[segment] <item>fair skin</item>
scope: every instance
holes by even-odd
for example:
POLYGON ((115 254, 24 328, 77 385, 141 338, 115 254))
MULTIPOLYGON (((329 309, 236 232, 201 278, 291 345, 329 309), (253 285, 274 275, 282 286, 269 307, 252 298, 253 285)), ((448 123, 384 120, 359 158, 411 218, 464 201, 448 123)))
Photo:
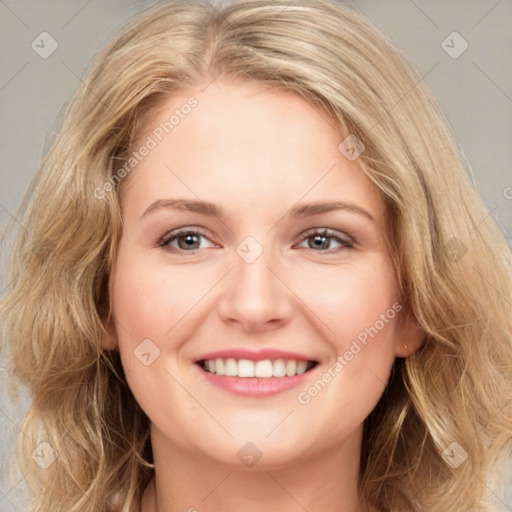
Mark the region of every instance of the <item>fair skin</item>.
MULTIPOLYGON (((259 84, 216 81, 206 88, 183 91, 167 99, 151 113, 136 148, 193 95, 199 105, 150 151, 122 184, 123 231, 113 271, 111 291, 115 321, 106 348, 118 347, 130 389, 150 420, 155 476, 142 498, 141 512, 213 511, 360 512, 378 509, 364 507, 357 499, 357 483, 363 424, 383 393, 395 357, 407 357, 419 347, 421 337, 412 319, 403 312, 395 314, 307 405, 298 401, 299 392, 309 389, 350 347, 355 338, 401 300, 396 276, 385 242, 385 212, 382 200, 356 160, 351 162, 337 149, 344 136, 326 114, 293 93, 264 88, 259 84), (305 374, 302 384, 270 396, 243 396, 211 384, 196 362, 200 355, 217 350, 240 348, 257 351, 267 347, 302 354, 319 363, 305 374), (225 213, 223 218, 161 207, 142 215, 158 199, 180 198, 216 203, 225 213), (339 200, 361 210, 347 208, 294 218, 289 212, 298 204, 339 200), (253 237, 264 251, 250 263, 240 255, 245 237, 253 237), (251 468, 236 455, 251 442, 262 456, 251 468), (180 227, 203 232, 199 235, 184 235, 162 247, 156 241, 180 227), (144 351, 159 355, 147 366, 133 353, 144 339, 152 340, 144 351), (304 236, 315 228, 328 229, 342 240, 316 235, 304 236)), ((253 255, 258 245, 249 245, 253 255)))

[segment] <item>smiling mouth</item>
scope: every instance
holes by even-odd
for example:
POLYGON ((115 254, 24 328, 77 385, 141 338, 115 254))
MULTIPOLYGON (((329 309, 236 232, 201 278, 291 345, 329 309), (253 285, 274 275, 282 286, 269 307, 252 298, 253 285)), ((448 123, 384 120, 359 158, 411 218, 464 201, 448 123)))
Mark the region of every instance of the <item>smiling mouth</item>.
POLYGON ((258 361, 254 361, 247 359, 221 358, 200 360, 196 362, 205 372, 222 376, 228 376, 244 378, 261 378, 266 379, 280 377, 293 377, 307 372, 316 367, 319 361, 311 361, 277 358, 279 359, 266 359, 258 361))

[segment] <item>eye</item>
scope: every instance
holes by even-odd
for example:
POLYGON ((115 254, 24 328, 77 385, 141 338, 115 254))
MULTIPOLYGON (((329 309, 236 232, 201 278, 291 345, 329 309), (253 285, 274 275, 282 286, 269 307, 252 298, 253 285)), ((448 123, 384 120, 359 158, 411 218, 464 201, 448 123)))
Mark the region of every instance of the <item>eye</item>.
MULTIPOLYGON (((350 237, 346 236, 345 238, 335 232, 325 229, 314 229, 309 231, 302 237, 301 244, 308 241, 308 248, 318 250, 317 252, 325 252, 330 253, 354 247, 354 242, 350 237), (328 248, 332 244, 332 240, 339 244, 339 248, 328 248), (309 243, 310 239, 313 242, 309 243)), ((172 252, 187 252, 192 253, 205 247, 201 247, 201 238, 208 239, 207 235, 200 231, 188 228, 183 228, 178 230, 167 233, 158 241, 158 246, 162 247, 172 252)))
POLYGON ((315 229, 308 232, 303 236, 301 243, 308 241, 312 239, 312 243, 308 243, 308 248, 319 249, 319 252, 326 252, 330 253, 345 249, 349 249, 354 247, 354 241, 349 237, 342 237, 338 234, 325 228, 326 229, 315 229), (328 249, 333 240, 340 244, 341 247, 333 249, 328 249))
POLYGON ((207 238, 205 234, 200 231, 187 228, 170 232, 165 235, 159 240, 158 245, 167 249, 173 252, 194 252, 202 248, 200 238, 207 238), (172 245, 175 242, 177 242, 177 247, 172 245))

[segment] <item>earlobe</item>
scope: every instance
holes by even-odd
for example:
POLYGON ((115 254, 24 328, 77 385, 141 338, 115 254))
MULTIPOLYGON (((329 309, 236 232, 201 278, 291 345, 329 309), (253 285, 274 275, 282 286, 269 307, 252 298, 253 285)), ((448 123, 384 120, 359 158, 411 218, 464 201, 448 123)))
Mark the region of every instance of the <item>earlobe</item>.
POLYGON ((117 350, 119 346, 115 324, 113 317, 110 317, 106 323, 106 335, 103 341, 103 348, 106 350, 117 350))
POLYGON ((414 354, 423 344, 425 337, 425 333, 421 326, 413 314, 409 311, 404 309, 402 313, 403 315, 398 322, 396 339, 395 344, 395 356, 398 357, 406 358, 414 354))

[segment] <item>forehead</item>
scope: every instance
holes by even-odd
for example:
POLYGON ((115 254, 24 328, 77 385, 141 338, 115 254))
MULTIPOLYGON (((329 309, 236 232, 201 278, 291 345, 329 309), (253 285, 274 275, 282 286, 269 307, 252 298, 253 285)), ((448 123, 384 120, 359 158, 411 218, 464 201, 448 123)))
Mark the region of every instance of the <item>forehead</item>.
POLYGON ((297 94, 251 82, 218 82, 211 83, 205 90, 193 89, 185 90, 163 99, 149 114, 134 146, 134 151, 151 141, 151 150, 140 160, 124 185, 123 202, 134 203, 138 212, 151 200, 170 195, 217 202, 248 207, 290 206, 303 198, 308 201, 323 199, 337 200, 348 199, 360 203, 376 217, 382 216, 383 206, 378 193, 359 165, 358 161, 349 161, 339 149, 339 145, 346 136, 328 113, 306 101, 297 94), (184 107, 191 104, 190 97, 196 102, 194 108, 184 107))

